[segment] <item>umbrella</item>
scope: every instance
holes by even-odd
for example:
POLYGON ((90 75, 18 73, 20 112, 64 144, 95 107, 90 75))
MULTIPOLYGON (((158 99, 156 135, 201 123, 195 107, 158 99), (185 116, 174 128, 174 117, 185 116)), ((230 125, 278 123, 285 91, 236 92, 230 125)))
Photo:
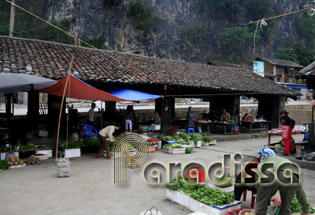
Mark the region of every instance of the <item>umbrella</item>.
POLYGON ((33 89, 36 90, 48 87, 55 84, 56 82, 55 80, 44 78, 38 76, 32 75, 23 74, 5 73, 0 73, 0 93, 4 94, 9 93, 21 92, 30 91, 32 88, 31 84, 32 86, 33 84, 33 89))

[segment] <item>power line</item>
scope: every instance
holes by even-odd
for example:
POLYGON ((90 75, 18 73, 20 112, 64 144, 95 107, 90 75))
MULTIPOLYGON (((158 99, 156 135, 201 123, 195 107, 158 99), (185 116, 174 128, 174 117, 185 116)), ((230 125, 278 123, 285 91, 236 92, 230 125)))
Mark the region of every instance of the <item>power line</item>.
POLYGON ((78 44, 83 43, 91 47, 92 48, 97 49, 97 48, 90 44, 86 42, 74 35, 53 24, 36 15, 20 6, 8 0, 4 0, 6 1, 12 5, 31 15, 36 18, 42 21, 56 29, 73 38, 77 40, 78 42, 78 44))
POLYGON ((263 21, 267 21, 278 18, 282 17, 296 13, 315 8, 315 5, 311 6, 309 6, 303 9, 298 10, 290 12, 275 16, 255 21, 250 21, 249 23, 237 26, 225 28, 223 29, 205 33, 204 34, 200 34, 193 36, 180 39, 177 39, 160 43, 158 44, 154 44, 149 46, 145 46, 137 48, 128 49, 126 50, 122 50, 122 52, 125 52, 139 50, 144 50, 155 47, 165 45, 172 43, 180 42, 182 41, 189 40, 197 38, 202 37, 219 33, 229 30, 238 28, 242 28, 253 24, 256 24, 263 21))

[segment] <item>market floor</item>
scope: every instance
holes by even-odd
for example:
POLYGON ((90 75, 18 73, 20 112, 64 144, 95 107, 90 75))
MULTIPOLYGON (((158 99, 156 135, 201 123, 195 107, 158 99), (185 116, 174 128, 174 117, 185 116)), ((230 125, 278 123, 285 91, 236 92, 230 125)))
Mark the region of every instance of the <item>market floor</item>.
MULTIPOLYGON (((163 215, 185 215, 191 212, 165 198, 165 186, 152 186, 147 184, 143 176, 144 167, 128 171, 129 177, 129 181, 127 185, 120 185, 114 184, 114 161, 103 159, 95 159, 93 155, 84 155, 82 158, 71 159, 71 177, 67 178, 57 178, 57 168, 52 158, 43 164, 36 166, 29 166, 19 169, 12 169, 8 171, 0 171, 0 191, 1 193, 0 214, 7 215, 14 215, 18 214, 29 215, 105 215, 111 214, 130 215, 137 215, 141 212, 153 206, 157 206, 163 213, 163 215)), ((215 162, 221 161, 224 153, 234 153, 238 152, 254 156, 257 150, 266 144, 266 138, 237 141, 230 141, 220 142, 215 146, 206 147, 195 150, 192 154, 176 155, 170 155, 159 151, 155 153, 150 154, 147 164, 154 162, 159 162, 167 166, 170 162, 186 164, 193 162, 199 162, 206 168, 215 162)), ((315 177, 315 171, 303 169, 303 186, 307 195, 311 205, 315 206, 315 189, 313 185, 315 177)))

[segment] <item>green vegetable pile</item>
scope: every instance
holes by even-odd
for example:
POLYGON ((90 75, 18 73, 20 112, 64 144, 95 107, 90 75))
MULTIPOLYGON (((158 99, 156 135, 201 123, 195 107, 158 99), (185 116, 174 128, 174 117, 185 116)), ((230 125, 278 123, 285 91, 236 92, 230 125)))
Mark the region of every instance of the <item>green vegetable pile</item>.
POLYGON ((0 163, 0 169, 5 170, 9 169, 9 165, 7 161, 5 160, 1 160, 0 163))
MULTIPOLYGON (((296 197, 295 196, 291 204, 291 213, 302 213, 303 211, 302 212, 302 207, 299 203, 296 197)), ((309 213, 311 214, 315 213, 315 209, 311 207, 310 206, 309 213)))
MULTIPOLYGON (((88 137, 86 142, 85 145, 88 146, 98 146, 96 147, 100 146, 100 141, 94 137, 90 136, 91 137, 88 137)), ((84 142, 83 139, 78 140, 81 142, 84 142)))
POLYGON ((28 144, 26 144, 26 145, 22 147, 22 151, 31 151, 36 149, 35 145, 30 143, 28 144))
POLYGON ((192 152, 194 148, 190 147, 189 147, 185 149, 187 153, 188 152, 192 152))
POLYGON ((230 204, 234 199, 234 195, 212 188, 199 184, 185 177, 180 176, 176 178, 175 178, 171 183, 166 185, 167 188, 171 190, 181 191, 195 199, 205 204, 210 205, 213 207, 215 206, 219 206, 227 204, 230 204))
POLYGON ((202 133, 188 133, 190 134, 182 133, 184 134, 179 134, 181 135, 176 134, 165 136, 162 139, 166 141, 174 141, 177 143, 183 144, 187 144, 188 140, 193 140, 196 145, 197 143, 197 141, 201 141, 201 140, 207 143, 209 143, 214 140, 207 135, 208 134, 202 133))

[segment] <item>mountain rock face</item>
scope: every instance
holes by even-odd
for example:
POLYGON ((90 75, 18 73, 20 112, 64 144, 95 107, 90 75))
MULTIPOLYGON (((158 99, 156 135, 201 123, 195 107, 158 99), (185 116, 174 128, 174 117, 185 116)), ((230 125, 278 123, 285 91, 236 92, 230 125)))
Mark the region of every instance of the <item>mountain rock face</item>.
MULTIPOLYGON (((170 43, 163 45, 157 45, 165 42, 223 29, 229 27, 239 26, 261 18, 293 11, 300 8, 300 0, 264 0, 272 12, 268 14, 264 9, 264 5, 255 5, 255 0, 245 0, 244 6, 247 2, 253 2, 252 6, 246 4, 247 12, 242 9, 236 11, 229 5, 220 5, 214 2, 229 2, 225 0, 216 1, 212 0, 144 0, 146 6, 153 8, 153 22, 142 29, 137 28, 133 22, 127 4, 132 0, 122 0, 119 5, 111 6, 104 5, 104 0, 36 0, 32 5, 21 2, 26 8, 50 21, 59 22, 67 20, 70 24, 69 32, 86 41, 92 41, 101 38, 101 47, 106 50, 121 51, 177 60, 206 63, 212 59, 224 61, 248 62, 252 60, 258 55, 272 57, 284 40, 299 41, 299 35, 297 23, 302 13, 295 14, 267 22, 268 26, 260 28, 258 24, 256 39, 255 53, 253 53, 254 45, 254 33, 257 25, 248 25, 244 31, 233 31, 229 33, 221 33, 208 35, 198 38, 170 43), (257 12, 252 16, 250 8, 254 8, 257 12)), ((231 0, 230 2, 237 2, 237 0, 231 0)))

